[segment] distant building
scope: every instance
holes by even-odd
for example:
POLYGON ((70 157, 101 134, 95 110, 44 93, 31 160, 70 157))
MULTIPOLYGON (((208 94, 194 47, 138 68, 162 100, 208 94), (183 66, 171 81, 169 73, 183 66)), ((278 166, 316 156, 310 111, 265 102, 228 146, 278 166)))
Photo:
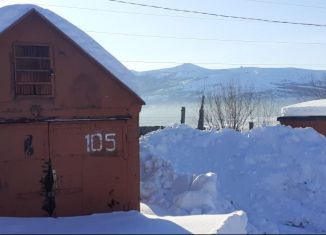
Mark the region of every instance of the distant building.
POLYGON ((318 100, 314 100, 306 102, 296 104, 288 106, 282 108, 282 116, 277 119, 280 123, 284 125, 288 125, 294 127, 311 127, 320 133, 326 136, 326 99, 322 99, 318 100))

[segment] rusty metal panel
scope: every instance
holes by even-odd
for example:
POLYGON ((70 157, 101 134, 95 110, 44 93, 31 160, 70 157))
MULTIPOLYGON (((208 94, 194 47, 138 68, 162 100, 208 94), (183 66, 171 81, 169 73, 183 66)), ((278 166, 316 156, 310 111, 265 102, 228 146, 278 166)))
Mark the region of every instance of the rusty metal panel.
POLYGON ((9 199, 10 203, 9 205, 14 211, 17 216, 43 216, 47 214, 42 210, 43 202, 43 198, 40 193, 41 193, 41 186, 40 181, 42 177, 42 169, 43 161, 21 161, 19 162, 12 162, 8 163, 7 168, 9 175, 8 182, 13 198, 9 199), (13 172, 17 172, 13 180, 13 172))
POLYGON ((42 177, 42 166, 47 155, 48 150, 47 141, 47 124, 41 124, 26 125, 16 124, 12 124, 10 125, 2 125, 0 129, 0 208, 0 215, 5 216, 38 216, 46 214, 42 210, 42 203, 43 199, 41 195, 41 186, 40 181, 42 177))
POLYGON ((105 141, 108 143, 103 144, 103 151, 100 153, 90 153, 85 156, 83 181, 84 193, 84 202, 83 204, 85 213, 89 213, 94 210, 100 212, 104 212, 122 210, 126 210, 128 202, 128 190, 127 185, 128 169, 127 144, 125 141, 125 127, 122 122, 112 122, 107 124, 101 123, 95 123, 87 127, 86 130, 90 133, 94 133, 95 130, 104 136, 108 134, 115 134, 115 136, 110 136, 109 140, 114 139, 116 143, 116 149, 112 152, 105 151, 104 148, 113 150, 112 143, 105 141))
POLYGON ((82 200, 83 196, 82 181, 82 177, 83 157, 80 150, 83 143, 83 137, 79 131, 80 130, 79 125, 71 124, 50 124, 50 153, 57 179, 56 186, 56 215, 65 215, 82 214, 82 200))
POLYGON ((92 122, 62 123, 50 123, 50 149, 53 166, 56 172, 57 179, 56 198, 56 215, 71 215, 88 214, 96 212, 105 212, 125 209, 127 202, 127 160, 125 148, 126 144, 124 140, 125 131, 124 122, 120 121, 102 122, 92 122))
MULTIPOLYGON (((0 139, 2 143, 0 147, 0 215, 5 216, 43 216, 47 213, 41 209, 44 204, 44 197, 41 193, 41 185, 40 181, 44 175, 43 167, 46 161, 50 159, 55 177, 54 187, 55 201, 56 206, 54 216, 66 216, 125 210, 130 208, 130 199, 139 195, 130 195, 128 184, 130 182, 128 169, 132 166, 128 165, 130 156, 128 156, 127 126, 125 120, 107 121, 78 121, 19 124, 1 124, 0 129, 0 139)), ((134 184, 139 185, 136 178, 134 184)))
POLYGON ((48 155, 47 151, 47 123, 42 123, 44 124, 38 123, 40 124, 34 124, 26 125, 20 124, 6 125, 2 125, 0 131, 0 162, 4 161, 23 160, 30 159, 28 160, 42 159, 48 155))
POLYGON ((326 136, 326 117, 324 116, 285 116, 281 117, 278 117, 277 121, 278 120, 283 125, 288 125, 295 128, 296 127, 309 127, 313 128, 318 132, 326 136))

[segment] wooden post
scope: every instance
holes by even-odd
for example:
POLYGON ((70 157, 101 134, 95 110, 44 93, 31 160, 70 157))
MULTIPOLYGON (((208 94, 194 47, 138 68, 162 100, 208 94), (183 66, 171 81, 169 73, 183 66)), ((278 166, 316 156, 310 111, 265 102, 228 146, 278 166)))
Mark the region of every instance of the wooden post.
POLYGON ((181 124, 184 124, 185 122, 185 115, 186 109, 187 108, 183 107, 181 109, 181 124))
POLYGON ((254 128, 254 123, 255 122, 251 121, 249 123, 249 128, 250 130, 254 128))
POLYGON ((201 105, 199 112, 199 116, 197 129, 202 130, 204 130, 204 103, 205 97, 203 94, 202 98, 201 105))

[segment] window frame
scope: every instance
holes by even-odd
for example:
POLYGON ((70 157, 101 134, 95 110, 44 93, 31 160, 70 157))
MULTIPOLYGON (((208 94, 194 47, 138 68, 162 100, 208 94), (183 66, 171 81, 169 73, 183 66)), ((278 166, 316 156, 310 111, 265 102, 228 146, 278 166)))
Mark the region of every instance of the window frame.
POLYGON ((46 43, 35 43, 15 42, 17 43, 13 43, 13 63, 14 89, 14 93, 16 98, 20 98, 21 97, 25 98, 29 97, 42 98, 53 98, 55 95, 55 86, 54 60, 53 51, 51 45, 46 43), (44 84, 51 85, 51 94, 44 95, 38 94, 39 95, 22 94, 18 94, 17 89, 18 85, 26 85, 26 82, 18 82, 17 79, 17 73, 20 72, 25 72, 23 71, 40 72, 48 72, 50 77, 50 82, 30 82, 31 85, 40 85, 44 84), (18 46, 44 46, 48 47, 49 52, 49 56, 47 57, 30 57, 16 56, 16 51, 18 46), (49 65, 50 69, 48 70, 34 69, 36 70, 22 69, 17 69, 17 59, 40 59, 49 60, 49 65))

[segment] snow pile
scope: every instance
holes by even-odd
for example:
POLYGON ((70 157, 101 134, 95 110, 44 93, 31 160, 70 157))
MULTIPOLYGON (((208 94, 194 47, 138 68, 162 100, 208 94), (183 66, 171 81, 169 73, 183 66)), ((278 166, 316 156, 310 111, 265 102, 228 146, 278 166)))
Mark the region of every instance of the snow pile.
POLYGON ((241 133, 228 129, 221 131, 199 131, 183 125, 170 127, 163 130, 151 133, 141 139, 142 189, 142 200, 147 203, 158 205, 167 209, 173 214, 227 213, 236 210, 243 210, 247 212, 249 221, 254 227, 250 228, 252 233, 255 226, 261 232, 273 233, 282 232, 326 232, 326 195, 326 138, 321 135, 311 128, 302 128, 294 129, 282 126, 258 128, 248 132, 241 133), (145 198, 143 192, 143 188, 147 189, 145 198))
POLYGON ((282 108, 281 111, 282 116, 326 116, 326 99, 322 99, 318 100, 314 100, 306 102, 304 102, 288 106, 282 108))
POLYGON ((198 176, 191 184, 189 189, 182 193, 176 196, 173 201, 176 207, 184 210, 189 211, 193 214, 212 213, 216 210, 217 192, 216 188, 217 178, 214 173, 210 173, 204 174, 198 176))
POLYGON ((14 5, 7 6, 0 8, 0 34, 22 17, 28 13, 33 10, 39 13, 49 21, 62 32, 71 39, 83 50, 111 73, 125 85, 135 93, 139 96, 138 91, 138 87, 135 81, 134 75, 130 71, 93 39, 88 35, 77 27, 58 15, 51 11, 32 4, 16 4, 14 5))
POLYGON ((233 214, 226 220, 225 220, 223 224, 217 231, 211 230, 210 234, 246 234, 247 232, 246 228, 247 224, 247 218, 245 213, 241 211, 238 211, 238 212, 231 213, 233 214))
POLYGON ((226 210, 226 208, 220 209, 222 203, 217 204, 217 176, 213 173, 201 174, 195 177, 195 175, 178 173, 175 171, 170 162, 145 151, 141 151, 141 198, 142 202, 152 205, 157 205, 168 210, 174 215, 201 214, 224 212, 229 212, 232 210, 226 210))

